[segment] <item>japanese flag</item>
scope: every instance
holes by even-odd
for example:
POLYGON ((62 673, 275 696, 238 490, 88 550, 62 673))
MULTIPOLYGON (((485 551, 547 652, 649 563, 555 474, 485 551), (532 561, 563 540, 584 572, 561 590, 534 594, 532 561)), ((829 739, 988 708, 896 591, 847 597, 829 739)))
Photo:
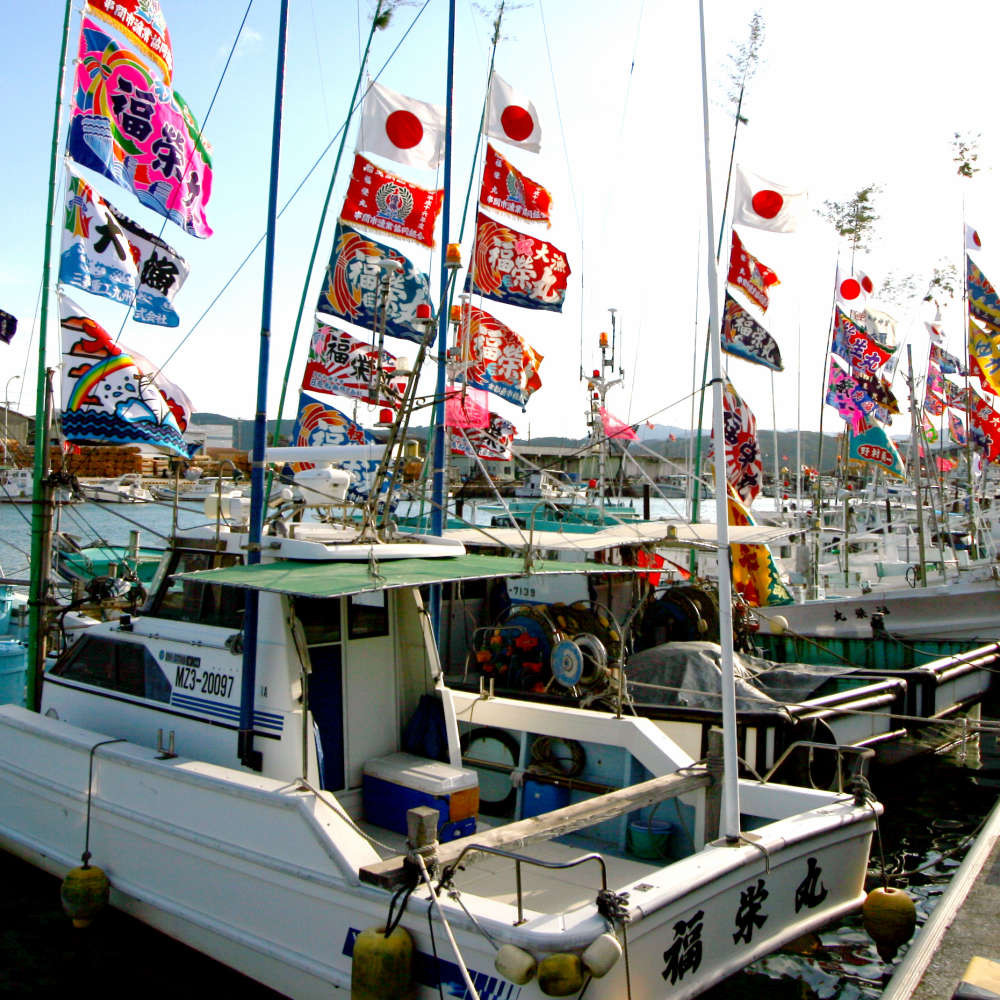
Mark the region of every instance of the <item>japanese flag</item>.
POLYGON ((965 233, 966 249, 970 251, 975 251, 983 249, 980 237, 978 233, 972 226, 965 224, 965 233))
POLYGON ((794 232, 797 228, 800 216, 806 204, 806 192, 790 188, 765 179, 737 165, 735 169, 734 204, 733 223, 776 232, 794 232))
POLYGON ((404 96, 377 84, 372 84, 364 100, 357 148, 358 152, 370 152, 412 166, 436 170, 443 158, 445 125, 443 112, 440 107, 404 96))
POLYGON ((931 342, 939 346, 943 346, 944 342, 944 337, 943 332, 939 326, 935 323, 925 322, 931 342))
POLYGON ((864 272, 858 271, 852 274, 844 273, 838 263, 837 276, 837 297, 850 306, 857 307, 866 305, 868 296, 874 291, 874 285, 871 279, 864 272))
POLYGON ((540 150, 541 131, 536 110, 530 101, 520 96, 501 78, 494 71, 491 80, 485 131, 487 135, 536 153, 540 150))

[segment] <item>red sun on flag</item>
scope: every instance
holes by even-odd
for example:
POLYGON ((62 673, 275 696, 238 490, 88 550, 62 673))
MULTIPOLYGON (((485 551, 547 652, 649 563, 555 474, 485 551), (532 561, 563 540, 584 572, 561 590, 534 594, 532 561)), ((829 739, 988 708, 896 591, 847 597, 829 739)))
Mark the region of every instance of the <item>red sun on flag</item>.
POLYGON ((862 285, 856 278, 850 277, 841 282, 839 288, 840 297, 849 302, 859 298, 862 292, 862 285))
POLYGON ((512 142, 522 142, 530 137, 535 128, 535 123, 532 115, 527 109, 515 104, 506 107, 502 112, 500 118, 503 130, 512 142))
POLYGON ((385 121, 385 131, 387 137, 393 145, 401 149, 411 149, 419 144, 424 134, 424 129, 416 115, 406 110, 396 110, 388 115, 385 121))
POLYGON ((874 293, 874 285, 872 280, 867 274, 862 274, 860 284, 862 289, 868 294, 874 293))
POLYGON ((751 205, 754 211, 764 219, 774 219, 780 212, 784 204, 784 198, 776 190, 764 189, 756 192, 751 199, 751 205))

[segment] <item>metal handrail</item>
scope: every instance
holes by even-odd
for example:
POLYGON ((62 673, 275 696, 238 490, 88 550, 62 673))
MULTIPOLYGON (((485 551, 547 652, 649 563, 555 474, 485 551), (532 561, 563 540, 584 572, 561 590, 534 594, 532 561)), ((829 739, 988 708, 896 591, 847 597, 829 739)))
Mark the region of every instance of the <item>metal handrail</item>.
POLYGON ((568 869, 590 861, 596 861, 601 870, 602 892, 607 892, 607 870, 605 861, 601 855, 593 852, 567 862, 546 861, 521 855, 498 848, 475 844, 471 844, 463 849, 456 860, 442 869, 439 885, 449 883, 468 852, 481 852, 506 858, 515 862, 515 876, 518 918, 513 926, 518 926, 524 923, 521 873, 521 864, 527 864, 548 869, 568 869))

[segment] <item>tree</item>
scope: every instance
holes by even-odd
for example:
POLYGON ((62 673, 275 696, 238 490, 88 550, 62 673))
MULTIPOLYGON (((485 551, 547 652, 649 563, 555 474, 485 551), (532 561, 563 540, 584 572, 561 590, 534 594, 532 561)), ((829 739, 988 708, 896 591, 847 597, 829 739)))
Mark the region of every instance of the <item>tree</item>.
POLYGON ((851 247, 852 256, 859 250, 868 250, 874 233, 874 226, 879 218, 874 205, 874 200, 881 191, 880 185, 870 184, 857 192, 850 200, 842 202, 827 200, 823 201, 823 208, 818 210, 819 214, 832 224, 838 235, 848 240, 851 247))
POLYGON ((765 23, 760 10, 754 12, 749 24, 748 37, 729 54, 729 75, 730 85, 726 95, 735 108, 735 115, 739 124, 747 124, 747 120, 741 113, 742 101, 746 85, 754 75, 758 67, 765 34, 765 23))
POLYGON ((975 165, 979 156, 978 148, 981 134, 977 132, 963 134, 955 132, 952 139, 953 161, 957 167, 957 172, 960 176, 971 179, 980 168, 975 165))

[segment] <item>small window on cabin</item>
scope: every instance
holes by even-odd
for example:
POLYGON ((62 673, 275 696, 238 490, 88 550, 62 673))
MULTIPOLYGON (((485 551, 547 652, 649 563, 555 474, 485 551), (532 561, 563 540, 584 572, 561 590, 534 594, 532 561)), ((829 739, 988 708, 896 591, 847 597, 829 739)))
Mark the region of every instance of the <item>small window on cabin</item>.
POLYGON ((95 686, 161 702, 169 702, 171 686, 153 655, 143 644, 94 636, 83 636, 52 670, 52 674, 95 686))
POLYGON ((205 550, 180 550, 175 553, 165 581, 149 612, 153 616, 174 620, 193 621, 205 624, 235 629, 242 629, 245 594, 243 590, 218 584, 177 579, 180 574, 241 564, 240 556, 230 553, 217 553, 205 550))
POLYGON ((355 639, 385 636, 389 634, 389 626, 388 609, 385 590, 378 590, 351 595, 348 600, 348 635, 350 639, 355 639))
POLYGON ((295 614, 303 626, 308 646, 327 645, 340 642, 341 638, 340 613, 341 603, 340 599, 296 597, 294 602, 295 614))

